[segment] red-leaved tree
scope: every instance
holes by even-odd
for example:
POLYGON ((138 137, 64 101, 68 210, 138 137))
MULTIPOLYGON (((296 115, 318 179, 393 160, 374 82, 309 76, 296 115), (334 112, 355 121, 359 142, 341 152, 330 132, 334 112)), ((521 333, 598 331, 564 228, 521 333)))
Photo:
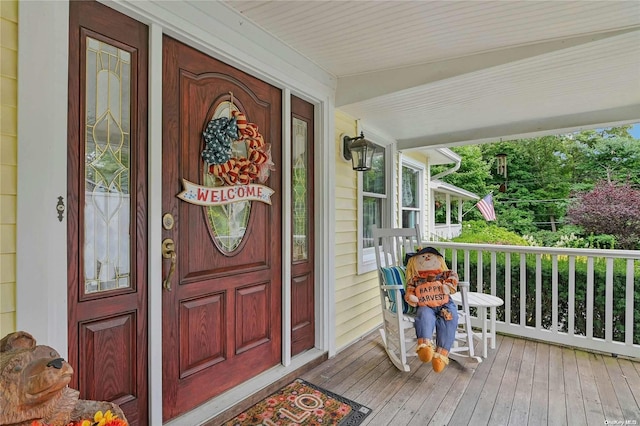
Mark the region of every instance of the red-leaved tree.
POLYGON ((577 195, 575 200, 568 208, 566 216, 567 221, 582 227, 586 233, 614 235, 620 249, 637 249, 640 241, 640 191, 633 188, 628 184, 623 184, 612 182, 600 181, 591 191, 577 195))

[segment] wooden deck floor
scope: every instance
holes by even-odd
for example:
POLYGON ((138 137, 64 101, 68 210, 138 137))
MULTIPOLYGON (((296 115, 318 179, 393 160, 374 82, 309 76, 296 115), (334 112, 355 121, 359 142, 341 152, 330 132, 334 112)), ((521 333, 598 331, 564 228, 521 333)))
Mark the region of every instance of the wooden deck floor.
POLYGON ((423 364, 416 358, 412 361, 410 373, 399 372, 388 360, 377 333, 373 333, 299 377, 369 407, 372 411, 363 424, 372 426, 437 425, 572 425, 640 424, 640 363, 628 360, 499 335, 496 348, 481 364, 469 363, 463 365, 453 362, 440 374, 433 373, 430 364, 423 364))

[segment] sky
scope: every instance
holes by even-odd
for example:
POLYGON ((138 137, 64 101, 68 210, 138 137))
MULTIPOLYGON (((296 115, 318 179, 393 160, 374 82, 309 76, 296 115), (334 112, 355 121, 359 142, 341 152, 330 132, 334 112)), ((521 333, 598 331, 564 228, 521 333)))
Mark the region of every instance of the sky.
POLYGON ((630 130, 630 134, 636 139, 640 139, 640 123, 632 126, 630 130))

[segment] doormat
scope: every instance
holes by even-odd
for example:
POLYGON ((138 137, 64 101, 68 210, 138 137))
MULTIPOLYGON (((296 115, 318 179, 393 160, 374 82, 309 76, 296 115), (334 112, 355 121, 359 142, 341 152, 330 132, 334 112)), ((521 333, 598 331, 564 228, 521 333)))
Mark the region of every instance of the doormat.
POLYGON ((295 425, 306 426, 334 425, 345 426, 357 426, 367 417, 371 410, 367 407, 305 381, 301 379, 297 379, 273 394, 264 399, 224 424, 224 426, 291 426, 295 425))

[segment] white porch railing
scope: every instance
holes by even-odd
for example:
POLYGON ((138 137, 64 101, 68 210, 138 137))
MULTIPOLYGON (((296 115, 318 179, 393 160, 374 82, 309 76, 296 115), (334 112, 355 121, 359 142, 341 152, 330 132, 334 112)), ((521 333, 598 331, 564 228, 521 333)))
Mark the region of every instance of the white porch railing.
MULTIPOLYGON (((458 272, 460 279, 471 282, 471 291, 487 293, 501 297, 505 303, 498 310, 496 331, 504 333, 587 349, 640 358, 640 251, 579 249, 469 244, 445 242, 424 243, 438 248, 445 256, 450 267, 458 272)), ((480 325, 477 318, 474 325, 480 325)))
POLYGON ((437 236, 438 238, 450 240, 461 235, 462 231, 462 224, 435 224, 433 228, 433 234, 437 236))

